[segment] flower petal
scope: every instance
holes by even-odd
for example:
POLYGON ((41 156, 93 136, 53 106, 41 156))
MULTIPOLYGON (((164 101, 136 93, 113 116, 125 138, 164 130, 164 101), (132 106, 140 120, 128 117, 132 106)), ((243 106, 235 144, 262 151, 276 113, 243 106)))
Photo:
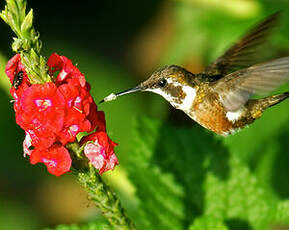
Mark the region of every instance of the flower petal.
POLYGON ((72 161, 70 157, 70 155, 67 149, 63 146, 56 144, 47 150, 45 150, 37 149, 33 151, 30 157, 30 163, 33 164, 40 163, 44 163, 50 173, 56 176, 59 176, 69 171, 71 166, 72 161))

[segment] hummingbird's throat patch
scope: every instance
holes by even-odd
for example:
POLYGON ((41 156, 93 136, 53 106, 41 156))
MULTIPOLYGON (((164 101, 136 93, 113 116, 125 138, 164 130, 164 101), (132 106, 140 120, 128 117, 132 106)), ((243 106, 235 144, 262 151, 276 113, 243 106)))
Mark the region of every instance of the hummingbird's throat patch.
POLYGON ((191 112, 192 106, 193 106, 196 95, 196 89, 192 87, 188 86, 183 86, 182 88, 183 92, 185 95, 184 100, 183 98, 181 105, 180 103, 179 109, 180 109, 186 112, 191 112))
POLYGON ((174 86, 173 90, 170 86, 166 89, 154 88, 156 89, 148 89, 146 90, 160 95, 166 99, 170 104, 176 108, 188 113, 190 112, 196 96, 196 89, 192 87, 188 86, 174 86))

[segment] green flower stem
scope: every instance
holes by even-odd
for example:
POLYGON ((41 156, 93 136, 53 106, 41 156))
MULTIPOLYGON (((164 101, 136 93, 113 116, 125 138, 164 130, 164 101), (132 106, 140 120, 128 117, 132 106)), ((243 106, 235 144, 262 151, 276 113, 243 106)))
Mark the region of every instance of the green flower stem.
POLYGON ((135 229, 135 227, 131 220, 127 217, 124 210, 121 205, 120 201, 112 190, 103 181, 100 175, 96 171, 92 166, 88 172, 78 173, 78 179, 80 183, 89 195, 92 201, 94 201, 95 205, 101 210, 102 214, 109 222, 115 229, 124 230, 131 230, 135 229))
POLYGON ((33 23, 33 13, 32 8, 26 15, 26 0, 6 0, 6 5, 4 10, 0 13, 0 17, 8 24, 13 31, 17 37, 13 38, 12 48, 16 53, 20 53, 22 62, 24 65, 29 77, 30 83, 42 83, 51 81, 48 71, 45 58, 40 55, 41 48, 42 44, 39 38, 40 34, 34 30, 33 23))
MULTIPOLYGON (((42 83, 51 81, 48 71, 45 58, 40 55, 41 47, 41 42, 39 38, 39 33, 36 32, 33 26, 33 12, 31 9, 26 15, 26 0, 6 0, 6 5, 4 10, 0 13, 0 17, 11 27, 17 37, 15 37, 12 46, 13 51, 21 54, 21 60, 24 65, 29 77, 30 83, 42 83)), ((88 159, 84 156, 82 147, 80 147, 78 143, 72 143, 66 146, 70 151, 73 162, 73 167, 76 172, 79 182, 87 192, 96 205, 101 211, 103 215, 115 229, 135 229, 135 228, 132 222, 126 215, 123 208, 121 206, 120 201, 110 188, 110 187, 105 184, 96 170, 89 164, 88 159)))
POLYGON ((127 216, 121 204, 119 199, 109 186, 105 184, 101 177, 93 166, 89 162, 88 164, 87 158, 83 156, 83 148, 79 146, 77 142, 70 144, 66 146, 70 151, 73 161, 73 167, 78 177, 78 181, 88 194, 91 200, 95 203, 96 207, 101 210, 102 214, 115 229, 124 230, 134 230, 135 228, 133 223, 127 216))

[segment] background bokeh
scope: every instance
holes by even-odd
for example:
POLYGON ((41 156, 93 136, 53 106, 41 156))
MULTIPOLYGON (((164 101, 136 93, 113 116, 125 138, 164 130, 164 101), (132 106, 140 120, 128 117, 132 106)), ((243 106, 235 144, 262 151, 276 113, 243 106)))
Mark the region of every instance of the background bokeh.
MULTIPOLYGON (((86 76, 92 87, 92 93, 96 101, 111 93, 135 86, 139 82, 147 78, 153 70, 165 64, 179 64, 194 72, 200 71, 257 21, 278 10, 283 12, 280 26, 272 38, 272 42, 264 47, 267 52, 266 58, 289 55, 289 2, 280 0, 261 0, 257 1, 241 0, 156 0, 136 1, 132 0, 114 1, 82 1, 54 0, 46 1, 28 0, 28 6, 34 9, 36 29, 40 32, 43 43, 43 54, 47 57, 53 52, 66 56, 72 60, 86 76)), ((0 120, 0 157, 0 229, 31 230, 54 226, 61 223, 79 223, 99 218, 97 211, 90 203, 86 195, 77 184, 74 177, 68 174, 60 178, 49 175, 43 165, 32 166, 27 159, 23 158, 22 150, 23 132, 15 123, 12 105, 10 101, 8 81, 4 73, 5 63, 13 54, 10 47, 13 35, 9 28, 2 22, 0 28, 0 103, 1 107, 0 120)), ((261 180, 265 184, 279 197, 286 199, 289 195, 288 170, 289 154, 288 146, 289 134, 289 102, 286 101, 265 113, 263 118, 250 128, 226 140, 227 145, 246 162, 261 180), (248 148, 254 149, 260 141, 265 141, 260 154, 249 154, 248 148)), ((105 174, 105 178, 119 194, 124 204, 130 211, 138 205, 134 195, 134 187, 127 178, 126 166, 129 158, 134 158, 130 151, 133 134, 134 118, 143 115, 152 117, 182 126, 200 127, 178 111, 174 111, 160 96, 142 93, 120 98, 116 101, 99 106, 106 114, 108 128, 111 138, 119 144, 117 151, 121 164, 114 172, 105 174)), ((5 1, 0 1, 0 8, 4 8, 5 1)), ((289 90, 288 85, 279 90, 289 90)))

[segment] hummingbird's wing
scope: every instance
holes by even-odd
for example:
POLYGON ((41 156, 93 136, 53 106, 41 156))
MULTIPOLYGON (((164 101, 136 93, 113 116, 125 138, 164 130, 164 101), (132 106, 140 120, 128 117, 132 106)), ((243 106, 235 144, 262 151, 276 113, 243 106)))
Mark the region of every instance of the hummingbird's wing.
POLYGON ((280 14, 277 12, 258 24, 254 27, 241 39, 225 52, 225 53, 212 63, 205 69, 205 73, 209 75, 225 75, 239 68, 244 68, 256 63, 256 56, 258 48, 268 39, 269 35, 272 30, 276 25, 278 21, 280 14))
POLYGON ((276 89, 285 82, 289 80, 289 57, 285 57, 283 58, 277 59, 234 72, 222 78, 217 81, 212 85, 212 89, 219 95, 221 101, 225 108, 229 111, 235 111, 242 107, 249 99, 253 94, 262 95, 272 91, 276 89))

